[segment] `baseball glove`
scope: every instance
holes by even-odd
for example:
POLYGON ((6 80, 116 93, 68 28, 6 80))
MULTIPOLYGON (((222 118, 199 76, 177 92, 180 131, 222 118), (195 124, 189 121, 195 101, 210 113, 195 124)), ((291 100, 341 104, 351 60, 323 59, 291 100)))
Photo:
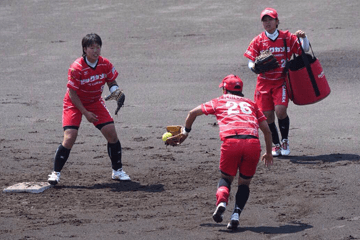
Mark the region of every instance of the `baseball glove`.
POLYGON ((125 95, 122 90, 118 89, 115 90, 115 91, 110 94, 110 95, 105 98, 105 101, 112 100, 116 100, 117 102, 117 107, 115 111, 115 115, 117 115, 118 112, 124 104, 125 100, 125 95))
POLYGON ((272 52, 268 50, 264 50, 255 60, 255 64, 253 68, 252 69, 256 74, 263 73, 274 69, 280 67, 276 58, 272 53, 272 52))
POLYGON ((166 127, 167 132, 170 132, 172 135, 173 136, 166 139, 165 144, 166 145, 176 146, 180 144, 186 139, 188 135, 185 131, 185 129, 183 126, 177 125, 171 125, 166 127))

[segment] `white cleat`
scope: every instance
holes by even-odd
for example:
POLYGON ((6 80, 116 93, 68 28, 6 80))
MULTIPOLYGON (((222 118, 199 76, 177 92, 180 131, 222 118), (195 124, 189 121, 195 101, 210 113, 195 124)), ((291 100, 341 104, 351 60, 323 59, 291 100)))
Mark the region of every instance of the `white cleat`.
POLYGON ((49 176, 48 181, 51 185, 57 185, 55 184, 59 183, 60 179, 60 172, 56 172, 54 171, 49 175, 47 176, 49 176))
POLYGON ((282 140, 281 149, 281 155, 286 156, 288 156, 290 153, 289 141, 288 139, 284 139, 282 140))
POLYGON ((281 153, 282 151, 281 146, 280 144, 276 144, 275 147, 272 148, 272 155, 275 156, 279 156, 283 153, 281 153))
POLYGON ((129 181, 131 180, 129 176, 130 175, 127 175, 125 171, 121 170, 123 169, 121 168, 117 170, 112 170, 112 179, 115 180, 125 181, 129 181))
POLYGON ((226 208, 226 203, 224 202, 220 202, 217 206, 217 207, 214 213, 213 214, 213 220, 218 223, 222 222, 223 220, 223 213, 225 212, 226 208))
POLYGON ((239 213, 234 212, 231 217, 230 221, 227 226, 227 229, 233 229, 233 230, 237 229, 237 228, 239 224, 239 213))

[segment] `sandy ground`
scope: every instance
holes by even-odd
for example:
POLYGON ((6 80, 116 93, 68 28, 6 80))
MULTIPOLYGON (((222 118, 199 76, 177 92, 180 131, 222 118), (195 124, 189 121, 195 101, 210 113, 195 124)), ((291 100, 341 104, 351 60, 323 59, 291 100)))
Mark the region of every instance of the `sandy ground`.
MULTIPOLYGON (((132 178, 132 182, 119 182, 111 180, 110 160, 107 156, 105 140, 97 130, 84 119, 77 142, 63 171, 60 184, 39 194, 23 193, 0 193, 0 239, 342 239, 360 239, 360 197, 359 102, 359 67, 358 22, 356 18, 360 9, 360 2, 355 0, 294 1, 264 1, 255 4, 251 1, 174 1, 110 1, 89 1, 1 0, 0 5, 1 74, 0 183, 2 189, 20 182, 36 181, 44 182, 52 169, 52 159, 57 147, 62 140, 61 115, 69 65, 81 54, 81 38, 88 33, 96 31, 103 39, 102 55, 110 59, 120 73, 118 81, 126 94, 126 104, 115 121, 123 148, 124 169, 132 178), (265 7, 273 7, 279 11, 280 29, 294 31, 301 29, 306 32, 317 56, 322 64, 332 91, 329 97, 318 103, 306 106, 289 105, 291 151, 291 156, 274 159, 275 163, 269 170, 260 164, 251 186, 251 196, 241 217, 240 228, 234 232, 226 230, 234 202, 234 185, 224 222, 218 225, 210 218, 215 208, 215 193, 219 175, 218 166, 220 141, 215 117, 201 117, 195 123, 189 139, 177 148, 165 147, 160 138, 168 124, 183 124, 188 111, 197 105, 221 94, 217 84, 228 74, 238 74, 245 83, 245 95, 252 99, 256 78, 247 68, 243 54, 252 38, 263 30, 258 16, 265 7)), ((115 111, 115 102, 107 104, 110 110, 115 111)))

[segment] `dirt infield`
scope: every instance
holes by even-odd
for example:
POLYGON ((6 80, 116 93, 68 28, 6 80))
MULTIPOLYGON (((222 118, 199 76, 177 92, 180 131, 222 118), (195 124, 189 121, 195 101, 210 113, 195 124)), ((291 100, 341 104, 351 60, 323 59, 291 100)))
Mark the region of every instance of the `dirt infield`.
MULTIPOLYGON (((360 9, 360 2, 355 0, 342 1, 336 0, 313 1, 309 0, 265 1, 255 4, 251 1, 174 1, 126 1, 104 0, 88 1, 2 0, 0 4, 1 75, 0 185, 2 189, 20 182, 44 182, 52 169, 52 159, 63 134, 61 126, 62 101, 66 88, 68 66, 81 54, 81 38, 88 33, 97 32, 103 39, 102 55, 109 58, 119 72, 118 82, 126 94, 125 106, 115 120, 123 149, 124 170, 133 178, 131 182, 111 181, 111 169, 106 150, 106 143, 100 132, 84 119, 79 132, 79 137, 62 172, 61 181, 57 186, 38 194, 24 193, 0 193, 0 239, 335 239, 343 240, 360 239, 360 179, 359 121, 360 115, 358 22, 356 18, 360 9), (306 32, 316 55, 322 64, 332 91, 329 97, 318 103, 306 106, 297 106, 291 103, 289 108, 291 156, 276 158, 273 166, 269 169, 260 164, 250 187, 251 195, 240 220, 240 227, 235 233, 226 229, 234 201, 235 189, 234 184, 224 223, 216 224, 211 218, 215 205, 215 192, 219 176, 218 167, 220 142, 215 117, 201 117, 196 120, 188 140, 178 147, 165 147, 160 138, 168 124, 183 124, 188 111, 197 105, 220 95, 219 83, 227 74, 237 74, 243 79, 245 96, 252 99, 256 78, 247 67, 243 54, 252 38, 263 30, 258 16, 265 7, 272 7, 278 10, 281 28, 294 32, 300 28, 306 32)), ((116 103, 109 103, 108 107, 113 113, 116 103)))

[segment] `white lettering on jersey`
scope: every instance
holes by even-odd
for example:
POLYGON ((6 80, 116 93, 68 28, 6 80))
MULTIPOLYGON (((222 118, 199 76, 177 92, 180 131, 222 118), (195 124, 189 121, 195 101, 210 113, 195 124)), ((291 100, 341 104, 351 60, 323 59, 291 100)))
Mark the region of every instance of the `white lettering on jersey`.
POLYGON ((286 88, 283 84, 282 89, 282 102, 284 103, 286 100, 286 88))
POLYGON ((252 114, 252 111, 249 106, 250 106, 250 104, 246 102, 240 102, 239 104, 235 102, 229 101, 226 102, 226 107, 228 108, 228 112, 227 110, 228 115, 234 114, 238 114, 241 112, 238 110, 238 106, 239 107, 242 113, 247 114, 252 114))
POLYGON ((104 73, 103 74, 91 76, 90 78, 80 80, 82 86, 83 85, 89 83, 91 83, 91 85, 95 85, 100 83, 102 82, 97 80, 101 80, 104 79, 108 76, 104 73), (99 81, 95 83, 92 83, 96 81, 99 81))

